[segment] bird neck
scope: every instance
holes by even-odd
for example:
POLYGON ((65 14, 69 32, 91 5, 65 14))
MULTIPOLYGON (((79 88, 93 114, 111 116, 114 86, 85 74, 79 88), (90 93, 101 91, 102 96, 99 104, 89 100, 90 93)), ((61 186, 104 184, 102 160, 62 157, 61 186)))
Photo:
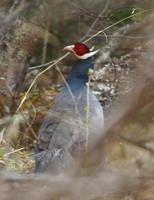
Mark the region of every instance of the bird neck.
POLYGON ((79 96, 81 93, 85 88, 88 81, 88 70, 91 68, 93 68, 93 59, 91 58, 89 58, 85 60, 78 60, 73 67, 66 81, 63 85, 61 93, 61 95, 65 95, 67 96, 70 92, 71 91, 74 96, 79 96))
POLYGON ((77 60, 77 61, 73 67, 67 79, 67 82, 70 87, 74 85, 78 86, 85 85, 85 84, 88 80, 88 72, 90 68, 93 68, 93 60, 90 56, 90 58, 83 60, 77 60))

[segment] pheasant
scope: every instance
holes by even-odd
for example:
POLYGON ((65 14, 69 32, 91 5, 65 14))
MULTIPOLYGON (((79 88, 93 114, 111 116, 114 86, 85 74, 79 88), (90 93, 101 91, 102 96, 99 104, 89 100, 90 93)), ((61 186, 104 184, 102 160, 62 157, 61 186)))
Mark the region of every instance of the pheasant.
POLYGON ((76 44, 64 47, 64 50, 72 53, 77 59, 77 60, 70 73, 68 77, 62 86, 61 92, 57 96, 54 104, 43 121, 40 128, 37 139, 36 144, 35 152, 36 172, 44 172, 59 173, 69 168, 75 161, 75 159, 83 156, 84 149, 94 145, 97 140, 102 136, 104 127, 104 118, 103 111, 102 107, 96 97, 87 85, 88 79, 88 73, 91 68, 92 70, 94 65, 93 60, 93 55, 97 53, 97 51, 91 51, 85 44, 81 43, 76 43, 76 44))

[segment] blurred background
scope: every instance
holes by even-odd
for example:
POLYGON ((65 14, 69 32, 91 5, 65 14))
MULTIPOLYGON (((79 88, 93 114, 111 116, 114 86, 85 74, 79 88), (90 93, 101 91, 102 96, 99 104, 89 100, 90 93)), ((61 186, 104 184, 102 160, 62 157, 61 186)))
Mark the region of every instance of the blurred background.
MULTIPOLYGON (((0 0, 0 7, 0 128, 0 169, 7 174, 7 178, 3 177, 3 172, 0 179, 2 199, 9 199, 13 193, 15 199, 31 199, 33 195, 39 199, 50 199, 54 192, 54 199, 60 199, 62 194, 63 199, 96 199, 115 200, 119 199, 128 200, 154 200, 154 194, 153 180, 154 148, 154 33, 154 17, 153 8, 154 2, 150 0, 71 0, 31 0, 0 0), (61 87, 62 78, 55 66, 39 77, 17 113, 19 105, 36 76, 63 55, 62 47, 81 41, 85 41, 91 38, 86 44, 100 50, 95 59, 95 70, 90 85, 100 101, 104 110, 106 136, 90 151, 86 169, 88 176, 84 179, 74 181, 69 175, 63 179, 52 179, 47 181, 46 177, 37 179, 29 178, 27 187, 27 178, 11 174, 28 174, 33 172, 34 165, 33 152, 38 130, 47 111, 51 106, 61 87), (97 179, 96 172, 101 162, 101 181, 97 179), (48 184, 47 188, 39 193, 38 189, 44 182, 48 184), (15 194, 12 189, 12 184, 18 184, 22 182, 24 190, 19 190, 19 185, 13 185, 15 194), (95 37, 93 37, 98 31, 103 31, 95 37), (89 185, 89 191, 86 186, 90 182, 94 184, 89 185), (50 185, 54 189, 49 191, 50 185), (80 194, 80 189, 85 195, 80 194), (31 191, 28 196, 26 191, 31 191), (22 193, 27 195, 21 197, 22 193)), ((57 64, 65 78, 76 60, 70 55, 57 64)))

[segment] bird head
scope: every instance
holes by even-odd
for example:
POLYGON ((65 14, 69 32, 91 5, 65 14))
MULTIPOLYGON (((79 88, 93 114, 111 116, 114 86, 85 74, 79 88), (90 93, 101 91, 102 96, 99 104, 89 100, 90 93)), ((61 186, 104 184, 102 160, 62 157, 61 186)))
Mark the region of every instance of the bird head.
POLYGON ((98 52, 98 50, 94 51, 91 50, 93 49, 89 49, 85 44, 81 43, 75 43, 77 44, 67 46, 63 48, 65 49, 62 50, 67 51, 73 53, 75 57, 77 57, 79 59, 86 59, 93 56, 94 55, 98 52))

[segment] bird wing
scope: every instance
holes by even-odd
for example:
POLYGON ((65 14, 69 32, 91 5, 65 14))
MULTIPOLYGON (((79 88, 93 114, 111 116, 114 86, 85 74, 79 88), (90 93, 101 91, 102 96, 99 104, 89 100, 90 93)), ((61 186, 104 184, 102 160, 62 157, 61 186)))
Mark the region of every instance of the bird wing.
POLYGON ((36 147, 36 153, 38 153, 47 149, 48 149, 48 146, 55 132, 57 127, 60 123, 61 119, 62 118, 58 116, 60 115, 54 113, 50 110, 48 114, 44 120, 40 128, 38 135, 36 147))
POLYGON ((74 152, 74 147, 77 146, 85 140, 85 136, 83 129, 84 126, 82 121, 78 115, 73 112, 66 111, 61 113, 53 114, 51 111, 45 119, 41 126, 36 146, 36 157, 35 155, 36 163, 36 171, 40 171, 45 169, 46 168, 53 168, 51 169, 57 168, 57 166, 67 165, 70 161, 72 158, 71 151, 73 150, 74 152))

